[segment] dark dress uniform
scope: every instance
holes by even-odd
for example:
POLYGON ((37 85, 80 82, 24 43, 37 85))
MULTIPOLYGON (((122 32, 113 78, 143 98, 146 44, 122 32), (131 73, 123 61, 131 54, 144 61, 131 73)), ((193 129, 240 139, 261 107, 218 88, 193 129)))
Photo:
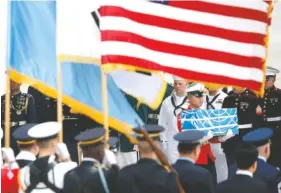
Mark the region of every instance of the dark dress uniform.
MULTIPOLYGON (((278 193, 278 185, 279 181, 278 176, 279 171, 275 168, 266 162, 266 158, 259 156, 257 162, 257 168, 254 174, 254 178, 258 179, 264 182, 267 186, 269 193, 278 193)), ((244 139, 242 139, 244 143, 251 143, 257 147, 265 145, 269 143, 270 138, 271 138, 273 133, 271 129, 263 128, 261 128, 249 133, 242 138, 244 139)), ((237 167, 234 165, 230 170, 229 174, 229 178, 233 177, 236 173, 237 167)))
MULTIPOLYGON (((19 92, 18 94, 12 95, 11 96, 11 100, 10 104, 11 106, 10 113, 11 129, 11 133, 18 127, 27 123, 36 123, 37 121, 36 111, 34 98, 29 94, 19 92)), ((3 130, 5 127, 5 95, 1 95, 1 126, 3 130)), ((17 155, 18 151, 18 150, 16 142, 12 137, 10 133, 11 139, 11 147, 17 155)), ((4 141, 4 137, 2 140, 2 147, 4 142, 4 141)))
MULTIPOLYGON (((173 166, 177 172, 184 190, 189 193, 214 193, 214 187, 215 183, 211 173, 206 169, 202 167, 195 165, 195 160, 193 160, 189 157, 180 157, 173 166)), ((174 139, 179 142, 178 148, 180 153, 181 153, 187 150, 190 151, 194 151, 198 146, 206 141, 205 134, 203 131, 196 130, 187 131, 181 132, 175 135, 174 139)))
MULTIPOLYGON (((160 113, 161 106, 160 104, 158 108, 154 110, 148 107, 148 118, 146 124, 158 124, 159 115, 160 113)), ((174 87, 169 84, 167 84, 167 87, 165 91, 165 94, 162 101, 163 101, 169 96, 172 94, 174 87)))
POLYGON ((253 178, 247 175, 241 174, 236 174, 236 175, 229 179, 217 185, 216 192, 217 193, 268 193, 267 187, 266 186, 263 182, 253 178))
MULTIPOLYGON (((115 189, 114 193, 177 193, 178 191, 176 183, 176 173, 169 173, 164 167, 159 164, 157 160, 152 159, 148 158, 141 158, 138 162, 125 167, 119 172, 117 180, 115 189)), ((160 142, 160 132, 164 131, 163 127, 156 125, 144 125, 143 127, 147 132, 153 140, 160 142)), ((140 130, 142 128, 134 128, 134 130, 137 134, 137 140, 144 141, 143 135, 140 130)))
POLYGON ((16 140, 20 148, 20 152, 19 153, 16 157, 16 161, 18 164, 20 168, 22 168, 36 160, 36 156, 31 152, 30 152, 27 150, 21 149, 22 146, 26 147, 31 146, 35 143, 35 140, 28 135, 28 131, 34 126, 37 125, 34 123, 30 123, 19 127, 12 133, 12 135, 16 140))
POLYGON ((237 135, 231 138, 222 144, 222 147, 226 155, 227 162, 228 166, 230 166, 234 164, 234 151, 236 147, 240 142, 243 136, 247 133, 251 131, 256 127, 257 123, 257 118, 256 109, 258 105, 258 103, 256 95, 251 91, 247 89, 243 92, 244 93, 238 94, 234 93, 226 97, 224 100, 222 108, 237 108, 238 123, 239 129, 239 135, 237 135))
POLYGON ((116 193, 176 193, 178 192, 176 184, 176 174, 172 173, 168 173, 156 160, 148 159, 140 159, 136 164, 130 165, 126 167, 121 170, 118 176, 117 182, 116 193))
POLYGON ((180 178, 181 183, 186 192, 191 193, 214 193, 214 184, 211 173, 207 170, 201 167, 197 166, 193 163, 191 161, 180 158, 181 159, 178 159, 174 165, 173 165, 177 172, 180 178))
MULTIPOLYGON (((64 180, 64 187, 63 192, 70 193, 106 193, 113 192, 113 187, 114 187, 119 169, 117 165, 112 165, 110 169, 108 169, 104 166, 99 163, 99 161, 92 157, 84 157, 81 163, 81 165, 71 170, 65 175, 64 180)), ((79 142, 81 146, 89 146, 89 148, 102 148, 97 146, 103 142, 105 132, 104 128, 98 127, 100 128, 96 128, 90 129, 80 133, 80 134, 74 138, 79 142)))
MULTIPOLYGON (((279 171, 275 168, 267 163, 266 162, 266 161, 260 158, 259 158, 257 162, 257 168, 255 173, 254 174, 254 178, 259 179, 259 180, 264 182, 267 185, 268 193, 278 193, 278 183, 281 181, 278 178, 278 173, 279 171)), ((237 172, 237 168, 236 166, 232 166, 229 173, 229 179, 235 176, 236 170, 237 172)))
POLYGON ((260 117, 260 126, 263 127, 267 127, 272 128, 274 133, 271 140, 272 140, 271 155, 268 161, 268 162, 274 166, 281 168, 281 115, 281 89, 279 89, 275 87, 273 87, 273 88, 265 90, 265 92, 264 97, 259 99, 259 104, 262 109, 262 114, 260 117))
POLYGON ((93 127, 100 126, 98 123, 84 115, 80 114, 75 114, 71 112, 71 108, 63 103, 63 138, 64 142, 68 147, 69 152, 72 160, 77 162, 78 160, 77 142, 74 140, 75 136, 79 134, 81 132, 93 127))
POLYGON ((37 122, 40 123, 51 121, 57 121, 57 102, 56 100, 52 98, 47 96, 36 89, 34 87, 30 86, 28 89, 28 93, 32 95, 34 97, 37 115, 37 122))

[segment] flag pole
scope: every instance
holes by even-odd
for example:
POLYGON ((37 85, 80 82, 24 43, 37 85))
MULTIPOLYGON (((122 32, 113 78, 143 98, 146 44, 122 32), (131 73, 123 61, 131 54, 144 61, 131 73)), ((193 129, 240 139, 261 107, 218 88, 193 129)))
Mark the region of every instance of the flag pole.
MULTIPOLYGON (((57 63, 57 120, 59 124, 60 122, 61 126, 63 121, 62 104, 62 86, 61 63, 59 60, 57 63)), ((61 131, 59 134, 59 141, 62 142, 63 142, 63 127, 61 131)))
POLYGON ((105 131, 105 146, 108 150, 109 148, 109 143, 108 145, 109 135, 109 125, 108 108, 108 103, 107 86, 107 77, 105 72, 101 69, 101 73, 102 89, 102 94, 103 110, 103 123, 105 131))
POLYGON ((10 72, 8 68, 6 78, 6 85, 5 102, 5 133, 4 131, 5 137, 5 147, 10 147, 10 116, 10 100, 11 96, 10 87, 10 72))

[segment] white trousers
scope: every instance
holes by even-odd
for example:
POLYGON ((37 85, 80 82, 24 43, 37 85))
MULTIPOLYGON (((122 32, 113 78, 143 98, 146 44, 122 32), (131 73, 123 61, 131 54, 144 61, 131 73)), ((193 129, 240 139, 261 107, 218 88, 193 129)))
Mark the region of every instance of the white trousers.
POLYGON ((211 144, 211 148, 216 158, 215 165, 217 176, 217 183, 219 183, 227 179, 228 177, 228 169, 225 155, 221 147, 221 144, 219 143, 215 144, 211 144))

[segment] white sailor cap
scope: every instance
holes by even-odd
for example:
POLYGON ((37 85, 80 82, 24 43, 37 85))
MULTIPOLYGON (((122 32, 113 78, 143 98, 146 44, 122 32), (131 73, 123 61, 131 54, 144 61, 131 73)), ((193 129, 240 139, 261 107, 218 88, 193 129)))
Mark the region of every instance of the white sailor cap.
POLYGON ((190 85, 189 83, 189 87, 186 90, 187 94, 190 95, 201 97, 205 94, 203 93, 206 93, 206 90, 203 84, 197 83, 191 83, 190 85))
POLYGON ((62 127, 62 125, 60 123, 56 122, 46 122, 37 125, 33 127, 28 131, 28 135, 33 138, 36 139, 42 139, 51 137, 56 135, 61 131, 62 127))
POLYGON ((173 79, 174 81, 185 80, 184 78, 177 76, 173 75, 173 79))
POLYGON ((280 71, 279 70, 269 66, 267 66, 266 71, 266 76, 276 76, 276 73, 277 75, 280 71))

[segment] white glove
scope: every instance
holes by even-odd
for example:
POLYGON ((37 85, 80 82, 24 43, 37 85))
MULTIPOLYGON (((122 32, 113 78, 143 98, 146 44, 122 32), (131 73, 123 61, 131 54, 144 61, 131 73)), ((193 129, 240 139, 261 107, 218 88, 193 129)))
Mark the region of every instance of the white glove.
POLYGON ((3 160, 4 160, 9 163, 12 162, 14 162, 16 160, 15 157, 14 153, 12 149, 13 148, 4 148, 6 147, 2 148, 3 160))
POLYGON ((220 139, 221 142, 224 142, 234 136, 234 132, 233 134, 232 130, 228 130, 225 136, 222 136, 220 139))
POLYGON ((69 158, 70 158, 70 156, 69 152, 65 143, 58 143, 57 146, 56 151, 57 155, 58 155, 63 159, 61 160, 65 160, 69 158))
POLYGON ((111 165, 117 164, 117 160, 113 152, 107 149, 105 149, 105 155, 103 160, 103 164, 109 167, 111 167, 111 165))

